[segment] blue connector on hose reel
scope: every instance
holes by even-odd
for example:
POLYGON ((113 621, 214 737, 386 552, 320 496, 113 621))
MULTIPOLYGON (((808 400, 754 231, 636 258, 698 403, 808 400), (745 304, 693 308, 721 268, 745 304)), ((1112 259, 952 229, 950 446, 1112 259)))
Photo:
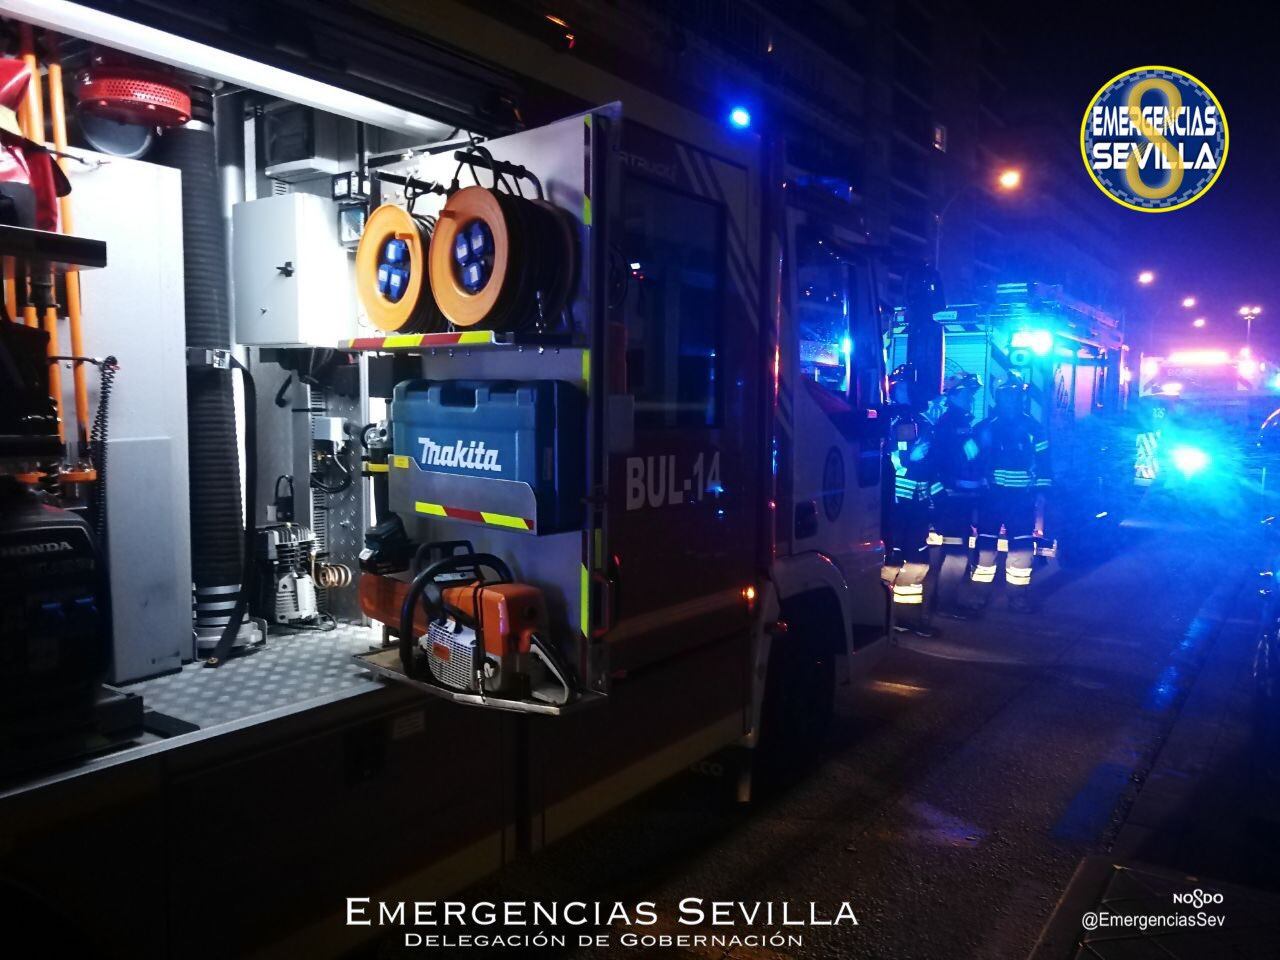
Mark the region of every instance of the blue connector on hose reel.
POLYGON ((408 286, 411 266, 408 247, 405 241, 393 238, 386 243, 383 252, 383 256, 378 266, 377 275, 377 284, 379 292, 389 301, 398 302, 404 295, 408 286))
POLYGON ((488 226, 483 221, 476 219, 459 231, 454 241, 453 249, 454 259, 459 271, 459 278, 464 289, 473 294, 484 288, 490 278, 494 246, 492 235, 488 226))

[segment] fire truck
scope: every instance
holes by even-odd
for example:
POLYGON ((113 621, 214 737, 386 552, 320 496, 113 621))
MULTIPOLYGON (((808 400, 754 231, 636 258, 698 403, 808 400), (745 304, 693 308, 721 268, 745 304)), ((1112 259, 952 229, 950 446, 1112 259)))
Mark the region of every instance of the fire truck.
POLYGON ((977 421, 989 414, 993 389, 1014 376, 1028 384, 1028 414, 1036 419, 1050 443, 1055 469, 1054 489, 1040 522, 1037 555, 1066 563, 1094 555, 1115 540, 1117 524, 1132 510, 1133 429, 1127 422, 1131 372, 1120 318, 1073 296, 1062 285, 1023 281, 996 284, 979 302, 897 313, 891 328, 889 354, 892 365, 910 360, 947 376, 968 372, 979 377, 984 386, 972 411, 977 421))
MULTIPOLYGON (((81 648, 109 644, 110 685, 95 696, 91 738, 60 727, 57 757, 17 753, 1 794, 0 873, 28 914, 128 955, 334 954, 372 931, 342 924, 336 890, 415 900, 462 888, 719 750, 744 758, 738 790, 813 753, 832 714, 836 685, 866 668, 885 645, 891 612, 880 578, 885 355, 877 265, 844 187, 806 167, 780 136, 754 131, 747 107, 698 112, 573 55, 571 27, 550 15, 523 29, 459 5, 433 5, 430 22, 320 7, 270 17, 250 3, 205 16, 178 5, 4 1, 0 14, 32 71, 23 130, 34 143, 47 134, 31 113, 46 89, 56 141, 64 109, 77 121, 62 152, 78 232, 106 243, 105 269, 65 268, 83 299, 83 317, 53 309, 42 340, 54 372, 118 357, 108 441, 88 429, 83 409, 106 409, 110 381, 47 384, 65 424, 61 458, 19 458, 32 498, 70 510, 99 491, 105 532, 96 561, 110 572, 89 624, 48 634, 70 671, 81 648), (142 719, 125 733, 103 727, 103 700, 142 719), (112 473, 68 473, 104 443, 112 473)), ((58 611, 6 597, 38 633, 58 611)), ((11 322, 19 325, 28 288, 11 284, 11 322)))
POLYGON ((1267 478, 1257 457, 1257 433, 1276 408, 1275 373, 1266 360, 1254 355, 1248 345, 1234 350, 1221 347, 1191 346, 1159 355, 1143 355, 1140 365, 1140 388, 1136 408, 1138 438, 1133 467, 1133 485, 1142 490, 1182 491, 1206 507, 1227 508, 1251 502, 1267 478))
POLYGON ((1192 348, 1175 350, 1165 355, 1144 355, 1140 365, 1140 395, 1195 398, 1199 400, 1228 400, 1262 392, 1274 385, 1275 371, 1268 377, 1268 363, 1253 356, 1249 347, 1242 347, 1233 355, 1230 350, 1219 348, 1192 348))

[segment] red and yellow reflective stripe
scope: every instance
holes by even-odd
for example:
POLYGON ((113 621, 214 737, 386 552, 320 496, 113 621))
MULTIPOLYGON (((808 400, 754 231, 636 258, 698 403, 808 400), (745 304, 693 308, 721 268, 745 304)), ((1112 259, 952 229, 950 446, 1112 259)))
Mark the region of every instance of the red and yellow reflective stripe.
POLYGON ((348 349, 363 350, 383 350, 428 347, 444 347, 460 345, 490 344, 494 342, 493 333, 489 331, 462 331, 443 333, 390 335, 383 337, 372 337, 349 339, 342 346, 348 349))
POLYGON ((467 509, 425 502, 418 500, 415 504, 415 511, 421 514, 463 520, 469 522, 527 531, 535 530, 534 520, 491 512, 467 509))

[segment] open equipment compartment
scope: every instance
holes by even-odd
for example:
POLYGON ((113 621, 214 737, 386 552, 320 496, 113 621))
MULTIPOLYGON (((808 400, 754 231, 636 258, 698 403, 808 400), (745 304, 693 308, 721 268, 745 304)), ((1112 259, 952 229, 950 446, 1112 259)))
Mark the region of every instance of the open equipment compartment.
MULTIPOLYGON (((373 224, 389 206, 408 213, 385 218, 392 225, 373 235, 377 250, 357 253, 357 282, 369 323, 402 322, 400 329, 344 343, 349 349, 410 356, 399 362, 387 418, 389 441, 386 472, 372 481, 387 484, 388 504, 414 543, 466 541, 476 553, 500 556, 515 577, 543 594, 552 642, 576 683, 573 700, 608 690, 607 647, 590 639, 593 601, 600 593, 589 571, 603 569, 604 530, 591 493, 598 498, 604 472, 600 429, 603 383, 594 373, 603 349, 605 237, 605 172, 622 110, 614 105, 480 144, 428 153, 372 169, 373 224), (467 322, 468 293, 482 298, 498 283, 524 285, 518 305, 467 326, 451 323, 440 312, 467 322), (553 209, 549 234, 526 233, 523 247, 493 218, 553 209), (447 228, 460 247, 442 261, 436 231, 447 228), (517 201, 494 213, 477 191, 517 201), (432 305, 404 304, 412 297, 435 297, 432 305), (466 201, 455 218, 453 197, 466 201)), ((511 701, 415 680, 384 651, 360 657, 377 673, 455 699, 520 709, 511 701)), ((361 591, 366 613, 398 632, 403 618, 399 587, 373 584, 366 568, 361 591)), ((545 703, 527 704, 535 712, 548 712, 545 703)), ((500 308, 505 293, 488 298, 500 308)))
MULTIPOLYGON (((871 571, 881 561, 877 477, 860 484, 851 464, 878 451, 873 392, 844 398, 868 420, 856 450, 839 433, 814 431, 798 361, 785 198, 800 192, 781 165, 781 145, 588 65, 471 25, 486 15, 444 0, 412 27, 333 5, 313 10, 312 36, 352 54, 338 65, 244 32, 218 9, 194 13, 166 0, 114 5, 0 0, 0 11, 46 29, 199 75, 216 94, 198 182, 227 188, 220 209, 204 209, 205 241, 230 226, 236 323, 222 343, 191 342, 200 376, 230 381, 233 356, 257 377, 257 412, 224 430, 221 534, 239 537, 237 429, 257 425, 258 482, 246 485, 259 562, 251 577, 276 592, 264 646, 205 671, 190 640, 190 595, 170 590, 188 647, 178 672, 137 681, 135 691, 196 724, 0 795, 0 866, 85 907, 86 917, 140 955, 230 955, 247 943, 266 943, 280 955, 333 953, 368 933, 332 925, 332 890, 358 862, 365 890, 432 896, 475 881, 722 748, 755 748, 769 696, 813 705, 816 724, 834 695, 835 660, 869 662, 850 634, 859 618, 883 627, 884 595, 871 571), (64 870, 70 859, 111 859, 124 832, 135 840, 118 892, 64 870), (207 925, 207 899, 172 892, 241 888, 250 862, 263 896, 207 925), (524 270, 498 263, 501 238, 531 251, 524 270), (120 906, 137 895, 164 904, 164 924, 120 906), (432 570, 431 615, 410 598, 413 580, 432 570), (368 845, 370 816, 395 827, 396 843, 368 845), (851 467, 814 486, 833 449, 851 467), (512 295, 479 298, 510 267, 512 295), (358 308, 351 290, 383 298, 380 309, 358 308), (808 537, 793 520, 809 510, 819 533, 808 537), (464 243, 432 248, 437 229, 464 243), (565 117, 527 130, 523 118, 565 117), (213 829, 171 834, 192 821, 213 829)), ((174 381, 186 375, 177 305, 94 327, 114 334, 151 320, 179 341, 174 381)), ((231 625, 236 592, 224 578, 202 612, 231 625)), ((112 246, 126 255, 182 254, 159 236, 112 246)), ((807 726, 774 732, 778 744, 804 751, 807 726)), ((127 492, 139 510, 157 508, 144 480, 127 492)), ((865 380, 883 379, 877 352, 868 351, 865 380)), ((192 495, 191 510, 209 520, 206 498, 192 495)), ((870 338, 878 315, 858 307, 870 338)))

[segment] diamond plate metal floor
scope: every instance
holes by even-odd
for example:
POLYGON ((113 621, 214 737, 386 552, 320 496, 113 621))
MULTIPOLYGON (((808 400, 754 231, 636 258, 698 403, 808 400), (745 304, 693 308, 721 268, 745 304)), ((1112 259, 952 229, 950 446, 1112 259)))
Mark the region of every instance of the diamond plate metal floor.
POLYGON ((265 647, 250 655, 231 659, 218 669, 207 669, 199 662, 186 665, 180 672, 134 683, 123 689, 143 695, 145 707, 208 728, 322 696, 378 685, 352 656, 380 646, 380 634, 375 628, 340 624, 330 632, 308 631, 270 636, 265 647))

